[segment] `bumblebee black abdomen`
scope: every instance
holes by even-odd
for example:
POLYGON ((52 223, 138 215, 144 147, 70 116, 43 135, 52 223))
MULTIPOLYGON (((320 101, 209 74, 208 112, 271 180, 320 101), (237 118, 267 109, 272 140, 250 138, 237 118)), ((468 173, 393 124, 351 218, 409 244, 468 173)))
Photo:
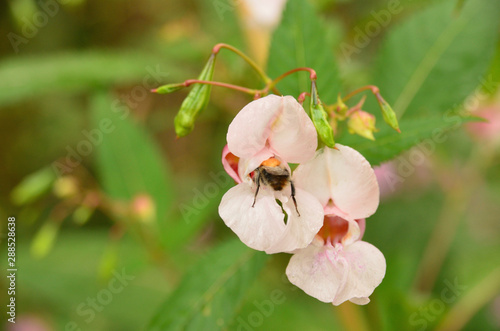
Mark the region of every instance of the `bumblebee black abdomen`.
POLYGON ((290 182, 291 190, 291 197, 295 206, 296 211, 299 217, 300 217, 295 196, 295 189, 293 183, 291 179, 289 170, 284 167, 285 166, 280 166, 280 161, 274 158, 270 158, 262 163, 259 167, 254 170, 255 172, 253 179, 257 186, 255 193, 253 202, 252 207, 254 207, 257 200, 257 197, 261 184, 272 187, 274 191, 282 191, 285 186, 290 182))
POLYGON ((279 191, 280 191, 286 186, 289 181, 289 176, 288 172, 281 174, 273 174, 269 172, 264 169, 261 169, 260 172, 261 177, 261 181, 266 185, 271 186, 274 190, 279 191))

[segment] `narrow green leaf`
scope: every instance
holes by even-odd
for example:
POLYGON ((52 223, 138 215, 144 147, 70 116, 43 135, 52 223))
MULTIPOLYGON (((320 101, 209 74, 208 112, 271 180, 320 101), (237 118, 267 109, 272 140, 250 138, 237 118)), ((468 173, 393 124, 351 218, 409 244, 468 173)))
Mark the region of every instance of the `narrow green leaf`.
POLYGON ((148 330, 152 331, 157 330, 167 331, 174 330, 184 331, 221 330, 227 328, 244 298, 245 294, 260 271, 264 266, 268 258, 266 254, 249 249, 238 240, 232 240, 215 248, 188 272, 176 289, 162 305, 152 320, 148 330))
POLYGON ((106 92, 98 92, 93 96, 91 105, 93 122, 93 127, 89 132, 94 132, 95 140, 99 141, 99 133, 102 140, 96 144, 97 153, 96 158, 96 164, 100 182, 106 191, 112 198, 125 200, 129 201, 139 194, 148 194, 153 200, 155 204, 157 220, 163 240, 168 240, 168 225, 166 214, 172 203, 174 195, 167 165, 158 148, 146 132, 133 121, 128 108, 124 105, 119 106, 106 92))
POLYGON ((95 50, 83 52, 58 54, 43 56, 14 58, 6 59, 0 62, 0 106, 40 96, 47 93, 60 92, 78 92, 87 91, 101 86, 139 83, 147 90, 157 86, 167 80, 174 81, 180 78, 179 69, 173 65, 164 65, 165 60, 160 56, 130 52, 122 52, 116 53, 95 50))
MULTIPOLYGON (((325 25, 307 0, 289 0, 283 15, 281 23, 273 34, 269 58, 267 67, 269 75, 274 78, 290 70, 300 67, 309 67, 315 70, 318 76, 317 84, 321 99, 328 104, 334 103, 340 90, 340 83, 339 72, 333 55, 333 32, 325 25)), ((298 73, 284 79, 277 86, 283 94, 298 97, 301 92, 309 91, 310 83, 308 74, 298 73)))
POLYGON ((374 80, 379 87, 383 96, 393 107, 400 119, 405 113, 409 116, 424 113, 442 113, 461 102, 480 84, 493 56, 498 35, 500 11, 500 2, 496 1, 468 0, 461 11, 455 11, 456 0, 449 0, 435 5, 415 15, 400 26, 394 28, 389 34, 382 47, 378 58, 374 80))

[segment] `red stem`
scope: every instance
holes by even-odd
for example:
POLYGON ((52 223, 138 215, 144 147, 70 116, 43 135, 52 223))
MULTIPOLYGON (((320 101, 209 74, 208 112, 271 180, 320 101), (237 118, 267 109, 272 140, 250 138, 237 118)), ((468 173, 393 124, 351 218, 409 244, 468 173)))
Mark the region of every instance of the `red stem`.
POLYGON ((308 71, 310 74, 310 79, 311 81, 315 81, 317 79, 317 75, 315 71, 311 68, 303 67, 299 67, 301 68, 296 68, 284 73, 272 81, 270 87, 273 87, 280 81, 291 74, 292 74, 299 71, 308 71))
POLYGON ((212 81, 208 81, 193 79, 189 79, 191 80, 187 80, 182 84, 187 87, 193 84, 202 84, 211 85, 228 88, 250 94, 254 95, 260 92, 259 90, 250 89, 240 86, 220 82, 212 81))
POLYGON ((343 99, 342 97, 342 101, 346 101, 357 94, 366 90, 371 90, 372 93, 376 96, 378 101, 380 101, 381 97, 379 92, 379 88, 376 86, 372 85, 369 85, 362 87, 355 90, 346 95, 343 99))
POLYGON ((306 96, 310 96, 310 93, 306 92, 302 92, 297 99, 297 100, 302 106, 306 96))

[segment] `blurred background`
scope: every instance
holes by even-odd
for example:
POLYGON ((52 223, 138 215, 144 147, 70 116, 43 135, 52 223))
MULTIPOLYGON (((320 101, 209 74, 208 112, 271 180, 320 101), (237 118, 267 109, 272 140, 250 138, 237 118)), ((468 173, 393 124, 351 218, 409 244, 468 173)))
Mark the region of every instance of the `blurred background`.
MULTIPOLYGON (((272 35, 286 1, 253 1, 199 0, 177 1, 12 0, 0 2, 0 133, 0 203, 2 266, 6 266, 6 217, 16 216, 17 312, 15 326, 7 322, 3 312, 0 327, 9 330, 146 330, 167 297, 176 290, 184 274, 214 247, 235 237, 219 218, 217 208, 223 194, 233 185, 221 167, 220 158, 228 123, 252 97, 233 91, 213 87, 210 102, 190 135, 177 140, 172 121, 189 89, 166 95, 155 95, 148 91, 160 85, 198 77, 214 45, 222 41, 243 50, 265 68, 272 35)), ((430 330, 451 325, 449 329, 500 330, 500 139, 500 57, 497 24, 489 58, 481 60, 486 72, 472 83, 463 109, 490 122, 461 121, 437 143, 419 145, 376 168, 383 198, 376 214, 369 219, 364 239, 382 250, 387 260, 387 275, 367 306, 359 307, 347 303, 337 308, 320 302, 289 285, 284 274, 289 255, 281 254, 269 258, 237 309, 230 330, 430 330), (260 319, 252 320, 257 304, 272 297, 276 289, 285 297, 260 319)), ((335 88, 344 93, 371 82, 375 57, 388 31, 416 13, 441 1, 343 1, 315 0, 309 2, 320 15, 332 42, 331 55, 337 62, 343 86, 335 88), (392 6, 398 10, 371 40, 347 55, 345 45, 356 45, 359 29, 374 21, 375 14, 392 6)), ((263 87, 258 77, 238 56, 222 50, 215 68, 215 80, 256 88, 263 87)), ((7 303, 6 267, 2 267, 0 299, 7 303)), ((455 1, 457 9, 468 1, 455 1)), ((441 94, 454 94, 452 90, 444 89, 441 94)))

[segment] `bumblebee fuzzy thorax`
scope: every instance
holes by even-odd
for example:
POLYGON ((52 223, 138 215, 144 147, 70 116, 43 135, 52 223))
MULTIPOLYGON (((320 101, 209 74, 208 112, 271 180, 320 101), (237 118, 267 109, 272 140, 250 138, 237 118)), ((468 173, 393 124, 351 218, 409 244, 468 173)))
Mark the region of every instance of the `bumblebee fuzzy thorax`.
POLYGON ((261 163, 259 167, 254 170, 255 173, 254 180, 257 185, 257 189, 255 194, 253 206, 255 205, 256 200, 261 184, 263 185, 270 186, 273 190, 278 191, 282 191, 285 186, 290 183, 291 189, 291 197, 293 201, 299 216, 301 215, 298 211, 296 202, 295 197, 295 188, 291 179, 290 173, 288 169, 281 162, 281 161, 273 157, 268 159, 261 163))
POLYGON ((265 166, 261 166, 256 169, 256 177, 254 178, 259 178, 263 185, 271 186, 275 191, 281 191, 290 181, 290 175, 287 169, 283 167, 278 166, 272 167, 265 166))

